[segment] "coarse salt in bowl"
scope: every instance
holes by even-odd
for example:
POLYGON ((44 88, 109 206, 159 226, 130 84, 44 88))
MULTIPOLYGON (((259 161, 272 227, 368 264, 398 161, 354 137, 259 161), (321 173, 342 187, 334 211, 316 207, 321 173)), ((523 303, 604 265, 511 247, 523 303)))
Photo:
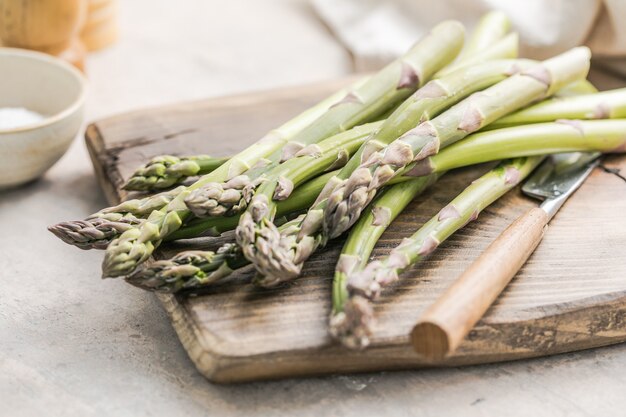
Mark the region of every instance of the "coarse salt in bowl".
POLYGON ((72 66, 56 58, 42 53, 13 48, 0 48, 0 189, 19 185, 40 177, 66 152, 82 125, 86 92, 86 82, 82 74, 72 66))

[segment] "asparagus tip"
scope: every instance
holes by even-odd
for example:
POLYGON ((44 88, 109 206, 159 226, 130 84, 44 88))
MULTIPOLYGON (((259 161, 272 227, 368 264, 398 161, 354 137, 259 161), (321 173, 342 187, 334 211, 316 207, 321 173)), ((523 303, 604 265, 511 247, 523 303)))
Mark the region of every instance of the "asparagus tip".
POLYGON ((84 250, 93 249, 105 249, 111 241, 114 238, 127 229, 131 227, 134 222, 132 219, 109 220, 104 218, 95 218, 83 220, 67 221, 48 226, 48 230, 64 242, 84 250))
POLYGON ((370 343, 370 338, 374 321, 374 316, 371 304, 366 298, 357 295, 350 298, 346 303, 344 307, 344 311, 333 314, 330 320, 330 333, 332 337, 340 342, 346 347, 350 349, 360 350, 366 348, 370 343))

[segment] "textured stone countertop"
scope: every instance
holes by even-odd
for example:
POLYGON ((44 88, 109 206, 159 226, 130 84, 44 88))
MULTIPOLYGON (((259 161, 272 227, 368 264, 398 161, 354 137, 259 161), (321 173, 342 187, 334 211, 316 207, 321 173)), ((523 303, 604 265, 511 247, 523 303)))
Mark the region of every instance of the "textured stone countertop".
MULTIPOLYGON (((161 416, 238 415, 359 416, 377 415, 447 416, 518 415, 539 417, 544 416, 622 415, 626 409, 626 345, 535 360, 475 367, 303 379, 229 386, 212 385, 203 378, 189 360, 155 297, 116 280, 100 281, 99 272, 102 253, 65 246, 44 229, 57 221, 83 217, 106 204, 93 174, 82 138, 78 138, 63 159, 38 182, 0 195, 0 416, 161 416)), ((351 58, 333 38, 304 1, 188 0, 176 3, 150 0, 121 0, 121 39, 115 46, 89 56, 87 72, 92 85, 87 110, 87 121, 135 108, 327 79, 351 72, 351 58)))

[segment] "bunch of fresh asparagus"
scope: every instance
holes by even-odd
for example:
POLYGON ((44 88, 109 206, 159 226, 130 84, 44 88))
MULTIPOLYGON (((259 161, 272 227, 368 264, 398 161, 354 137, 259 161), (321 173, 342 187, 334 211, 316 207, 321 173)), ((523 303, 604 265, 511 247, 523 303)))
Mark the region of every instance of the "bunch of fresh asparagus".
POLYGON ((147 290, 170 292, 207 287, 250 265, 258 272, 255 283, 266 288, 298 277, 307 259, 331 240, 349 231, 334 277, 330 333, 347 347, 367 347, 374 323, 372 304, 385 286, 399 280, 403 271, 431 253, 453 233, 478 216, 481 210, 516 186, 548 154, 576 151, 626 152, 626 110, 626 89, 598 93, 586 80, 591 55, 586 47, 576 48, 541 62, 517 58, 517 35, 509 32, 509 20, 499 12, 485 15, 464 48, 464 27, 454 20, 441 23, 402 56, 377 73, 328 98, 265 135, 262 139, 230 158, 157 156, 136 171, 124 187, 129 190, 157 193, 106 208, 82 220, 60 223, 49 229, 62 240, 83 249, 106 249, 103 265, 104 277, 124 277, 131 284, 147 290), (416 197, 448 170, 499 160, 500 164, 464 190, 434 217, 382 259, 368 261, 374 247, 386 228, 416 197), (221 234, 234 229, 236 238, 215 251, 186 251, 166 260, 149 261, 156 248, 168 241, 221 234))

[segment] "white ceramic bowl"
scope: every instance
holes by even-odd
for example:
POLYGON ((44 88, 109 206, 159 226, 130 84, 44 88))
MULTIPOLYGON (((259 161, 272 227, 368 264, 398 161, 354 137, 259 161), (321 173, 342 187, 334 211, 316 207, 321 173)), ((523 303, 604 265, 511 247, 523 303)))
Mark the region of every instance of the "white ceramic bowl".
POLYGON ((69 64, 45 54, 21 49, 9 48, 0 48, 0 108, 9 107, 25 108, 46 116, 43 120, 16 128, 0 130, 0 189, 22 184, 39 177, 47 170, 66 152, 82 125, 86 88, 86 82, 81 73, 69 64))

